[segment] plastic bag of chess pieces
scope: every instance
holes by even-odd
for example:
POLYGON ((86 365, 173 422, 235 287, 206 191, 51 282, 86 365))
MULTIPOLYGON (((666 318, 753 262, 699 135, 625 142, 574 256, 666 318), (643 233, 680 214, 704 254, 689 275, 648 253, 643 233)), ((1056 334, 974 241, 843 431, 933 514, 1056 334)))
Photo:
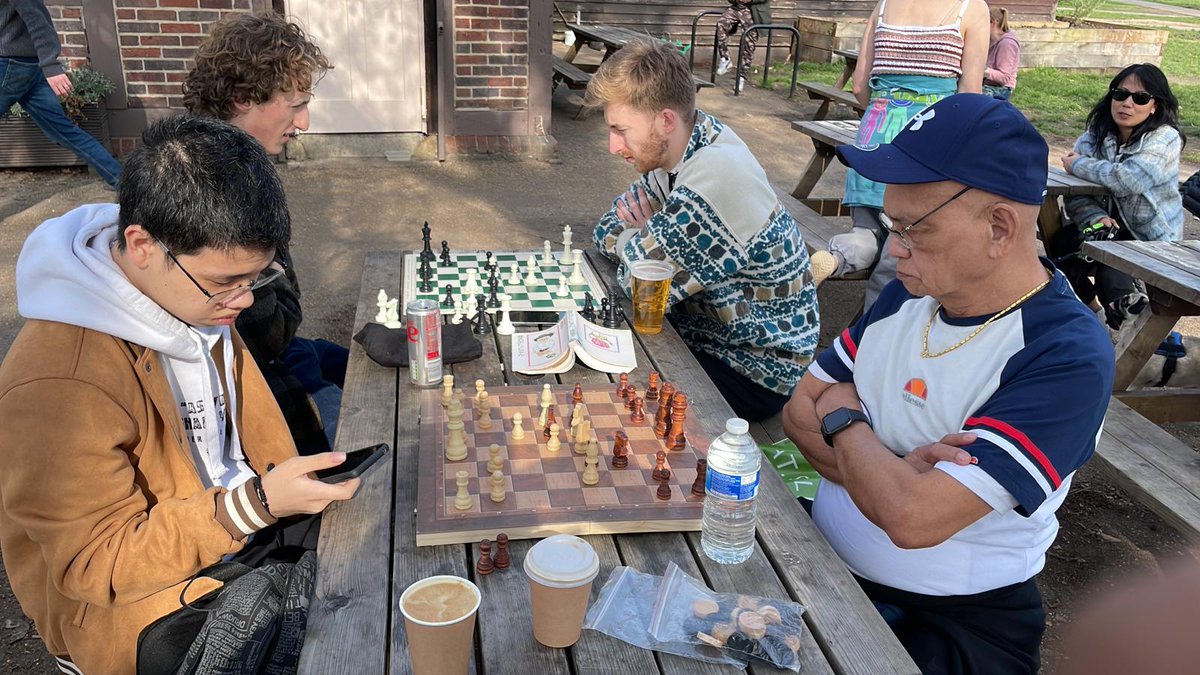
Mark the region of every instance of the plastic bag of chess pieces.
POLYGON ((800 671, 798 653, 801 646, 803 606, 790 601, 733 593, 714 593, 701 582, 691 577, 672 562, 668 567, 651 617, 650 630, 655 639, 668 642, 685 641, 712 646, 737 659, 768 664, 778 668, 800 671))
POLYGON ((618 566, 613 569, 599 595, 588 610, 583 627, 603 633, 641 648, 678 655, 711 663, 726 664, 741 668, 745 668, 745 661, 738 659, 721 649, 691 640, 664 641, 654 638, 648 628, 664 577, 643 573, 628 567, 618 566))

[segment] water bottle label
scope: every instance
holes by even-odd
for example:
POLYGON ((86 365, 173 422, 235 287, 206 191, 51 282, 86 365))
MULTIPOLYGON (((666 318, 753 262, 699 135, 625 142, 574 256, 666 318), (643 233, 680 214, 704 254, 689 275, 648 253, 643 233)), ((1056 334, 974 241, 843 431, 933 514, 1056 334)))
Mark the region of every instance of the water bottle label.
POLYGON ((743 476, 729 475, 716 471, 709 467, 706 476, 706 488, 707 492, 728 500, 743 501, 755 498, 757 494, 759 483, 759 473, 755 472, 752 476, 743 476))

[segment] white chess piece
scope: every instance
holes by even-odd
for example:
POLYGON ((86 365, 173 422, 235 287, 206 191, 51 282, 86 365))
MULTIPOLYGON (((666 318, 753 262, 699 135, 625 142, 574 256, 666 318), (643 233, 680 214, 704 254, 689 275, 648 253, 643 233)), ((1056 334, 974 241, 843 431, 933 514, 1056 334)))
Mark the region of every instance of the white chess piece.
POLYGON ((538 281, 537 273, 538 269, 537 261, 533 257, 527 258, 527 272, 524 281, 525 286, 533 286, 537 285, 538 281))
POLYGON ((583 251, 577 248, 574 252, 574 263, 572 272, 570 276, 569 283, 576 285, 584 284, 585 280, 582 272, 583 262, 583 251))
POLYGON ((469 479, 467 471, 458 471, 456 474, 456 484, 458 488, 454 503, 454 507, 458 510, 467 510, 472 507, 473 502, 468 490, 469 479))
POLYGON ((475 268, 468 268, 466 271, 467 276, 464 288, 464 294, 468 297, 473 297, 479 293, 481 289, 479 285, 478 270, 475 268))
POLYGON ((547 451, 556 452, 561 448, 561 441, 559 437, 560 426, 557 422, 550 424, 550 437, 547 444, 547 451))
POLYGON ((550 384, 546 383, 543 387, 540 397, 540 403, 543 407, 547 407, 553 404, 554 400, 550 384))
POLYGON ((514 413, 512 420, 513 422, 513 427, 511 435, 514 440, 522 440, 525 436, 525 431, 523 427, 523 416, 520 412, 514 413))
POLYGON ((501 470, 503 466, 503 460, 501 456, 501 447, 497 444, 491 444, 489 447, 489 460, 487 466, 487 470, 490 472, 501 470))
POLYGON ((453 397, 453 392, 454 376, 448 374, 443 376, 443 390, 441 403, 444 409, 448 407, 453 397))
POLYGON ((496 333, 500 335, 513 335, 515 332, 515 326, 511 320, 510 311, 511 313, 511 296, 502 293, 499 297, 501 304, 500 310, 502 314, 502 318, 500 323, 495 329, 496 333))
POLYGON ((519 270, 519 264, 514 262, 511 266, 510 270, 510 274, 508 278, 508 284, 515 286, 521 284, 521 276, 519 270))
POLYGON ((568 284, 567 276, 560 274, 559 283, 556 292, 556 297, 566 297, 570 295, 570 290, 568 284))
POLYGON ((543 265, 550 265, 554 263, 554 259, 551 244, 549 240, 544 240, 543 247, 543 252, 541 261, 543 265))
POLYGON ((574 259, 572 253, 572 248, 571 244, 572 238, 571 228, 569 224, 563 226, 563 252, 561 264, 570 264, 574 259))
POLYGON ((387 295, 384 289, 380 289, 377 298, 377 303, 378 311, 375 319, 375 323, 384 324, 388 321, 387 311, 388 299, 387 295))
POLYGON ((454 305, 454 313, 450 323, 457 325, 461 324, 464 318, 463 305, 462 300, 455 300, 454 305))
POLYGON ((387 312, 387 321, 383 324, 390 329, 400 329, 404 327, 400 319, 398 307, 399 299, 392 299, 388 301, 387 312))
POLYGON ((505 479, 502 471, 496 470, 490 476, 491 489, 490 496, 491 501, 496 502, 502 502, 506 499, 505 479))

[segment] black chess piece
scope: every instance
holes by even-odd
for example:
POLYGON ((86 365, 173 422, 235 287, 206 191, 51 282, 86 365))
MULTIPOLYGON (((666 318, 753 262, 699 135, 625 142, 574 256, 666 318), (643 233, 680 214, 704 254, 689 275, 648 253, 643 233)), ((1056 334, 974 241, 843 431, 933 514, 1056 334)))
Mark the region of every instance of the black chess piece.
POLYGON ((600 310, 598 318, 603 326, 607 326, 611 321, 611 305, 608 298, 602 298, 600 310))
POLYGON ((418 288, 420 292, 429 292, 434 290, 432 279, 433 275, 429 260, 422 259, 418 273, 420 281, 418 288))
POLYGON ((441 243, 441 265, 449 266, 452 265, 452 260, 448 242, 444 239, 441 243))
POLYGON ((497 278, 494 274, 489 280, 490 292, 487 301, 487 308, 498 308, 501 306, 501 302, 498 296, 499 283, 497 278))
POLYGON ((454 304, 453 287, 451 284, 447 284, 444 288, 445 296, 440 303, 444 306, 453 308, 454 304))
POLYGON ((594 299, 590 292, 585 292, 584 303, 581 313, 582 317, 586 320, 591 321, 595 321, 595 312, 594 299))
POLYGON ((476 314, 473 332, 476 335, 487 335, 491 334, 492 330, 490 323, 490 318, 486 311, 485 297, 482 293, 476 296, 476 314))
POLYGON ((612 328, 621 328, 625 322, 624 308, 618 303, 613 303, 611 310, 611 325, 608 323, 604 323, 605 327, 612 328))
POLYGON ((434 255, 431 248, 431 228, 426 220, 422 228, 422 233, 423 247, 420 258, 422 262, 432 262, 434 259, 434 255))
POLYGON ((485 260, 484 269, 494 275, 494 265, 493 252, 487 251, 485 254, 485 260))

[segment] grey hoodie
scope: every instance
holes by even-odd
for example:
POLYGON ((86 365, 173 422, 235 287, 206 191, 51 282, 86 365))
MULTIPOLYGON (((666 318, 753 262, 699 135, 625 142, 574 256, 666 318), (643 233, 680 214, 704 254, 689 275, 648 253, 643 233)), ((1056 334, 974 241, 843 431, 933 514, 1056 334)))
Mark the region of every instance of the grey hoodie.
POLYGON ((63 66, 58 61, 61 49, 56 29, 43 0, 0 0, 0 57, 17 57, 36 58, 45 76, 50 77, 63 74, 63 66))
POLYGON ((220 485, 232 489, 254 475, 245 460, 235 424, 227 424, 229 412, 237 409, 235 390, 224 392, 211 350, 218 345, 224 350, 224 382, 234 382, 232 341, 229 327, 195 327, 184 324, 132 285, 113 259, 119 209, 115 204, 85 205, 39 225, 27 239, 17 260, 16 281, 19 312, 24 318, 60 322, 108 334, 157 352, 180 408, 181 418, 200 477, 206 487, 220 485))

